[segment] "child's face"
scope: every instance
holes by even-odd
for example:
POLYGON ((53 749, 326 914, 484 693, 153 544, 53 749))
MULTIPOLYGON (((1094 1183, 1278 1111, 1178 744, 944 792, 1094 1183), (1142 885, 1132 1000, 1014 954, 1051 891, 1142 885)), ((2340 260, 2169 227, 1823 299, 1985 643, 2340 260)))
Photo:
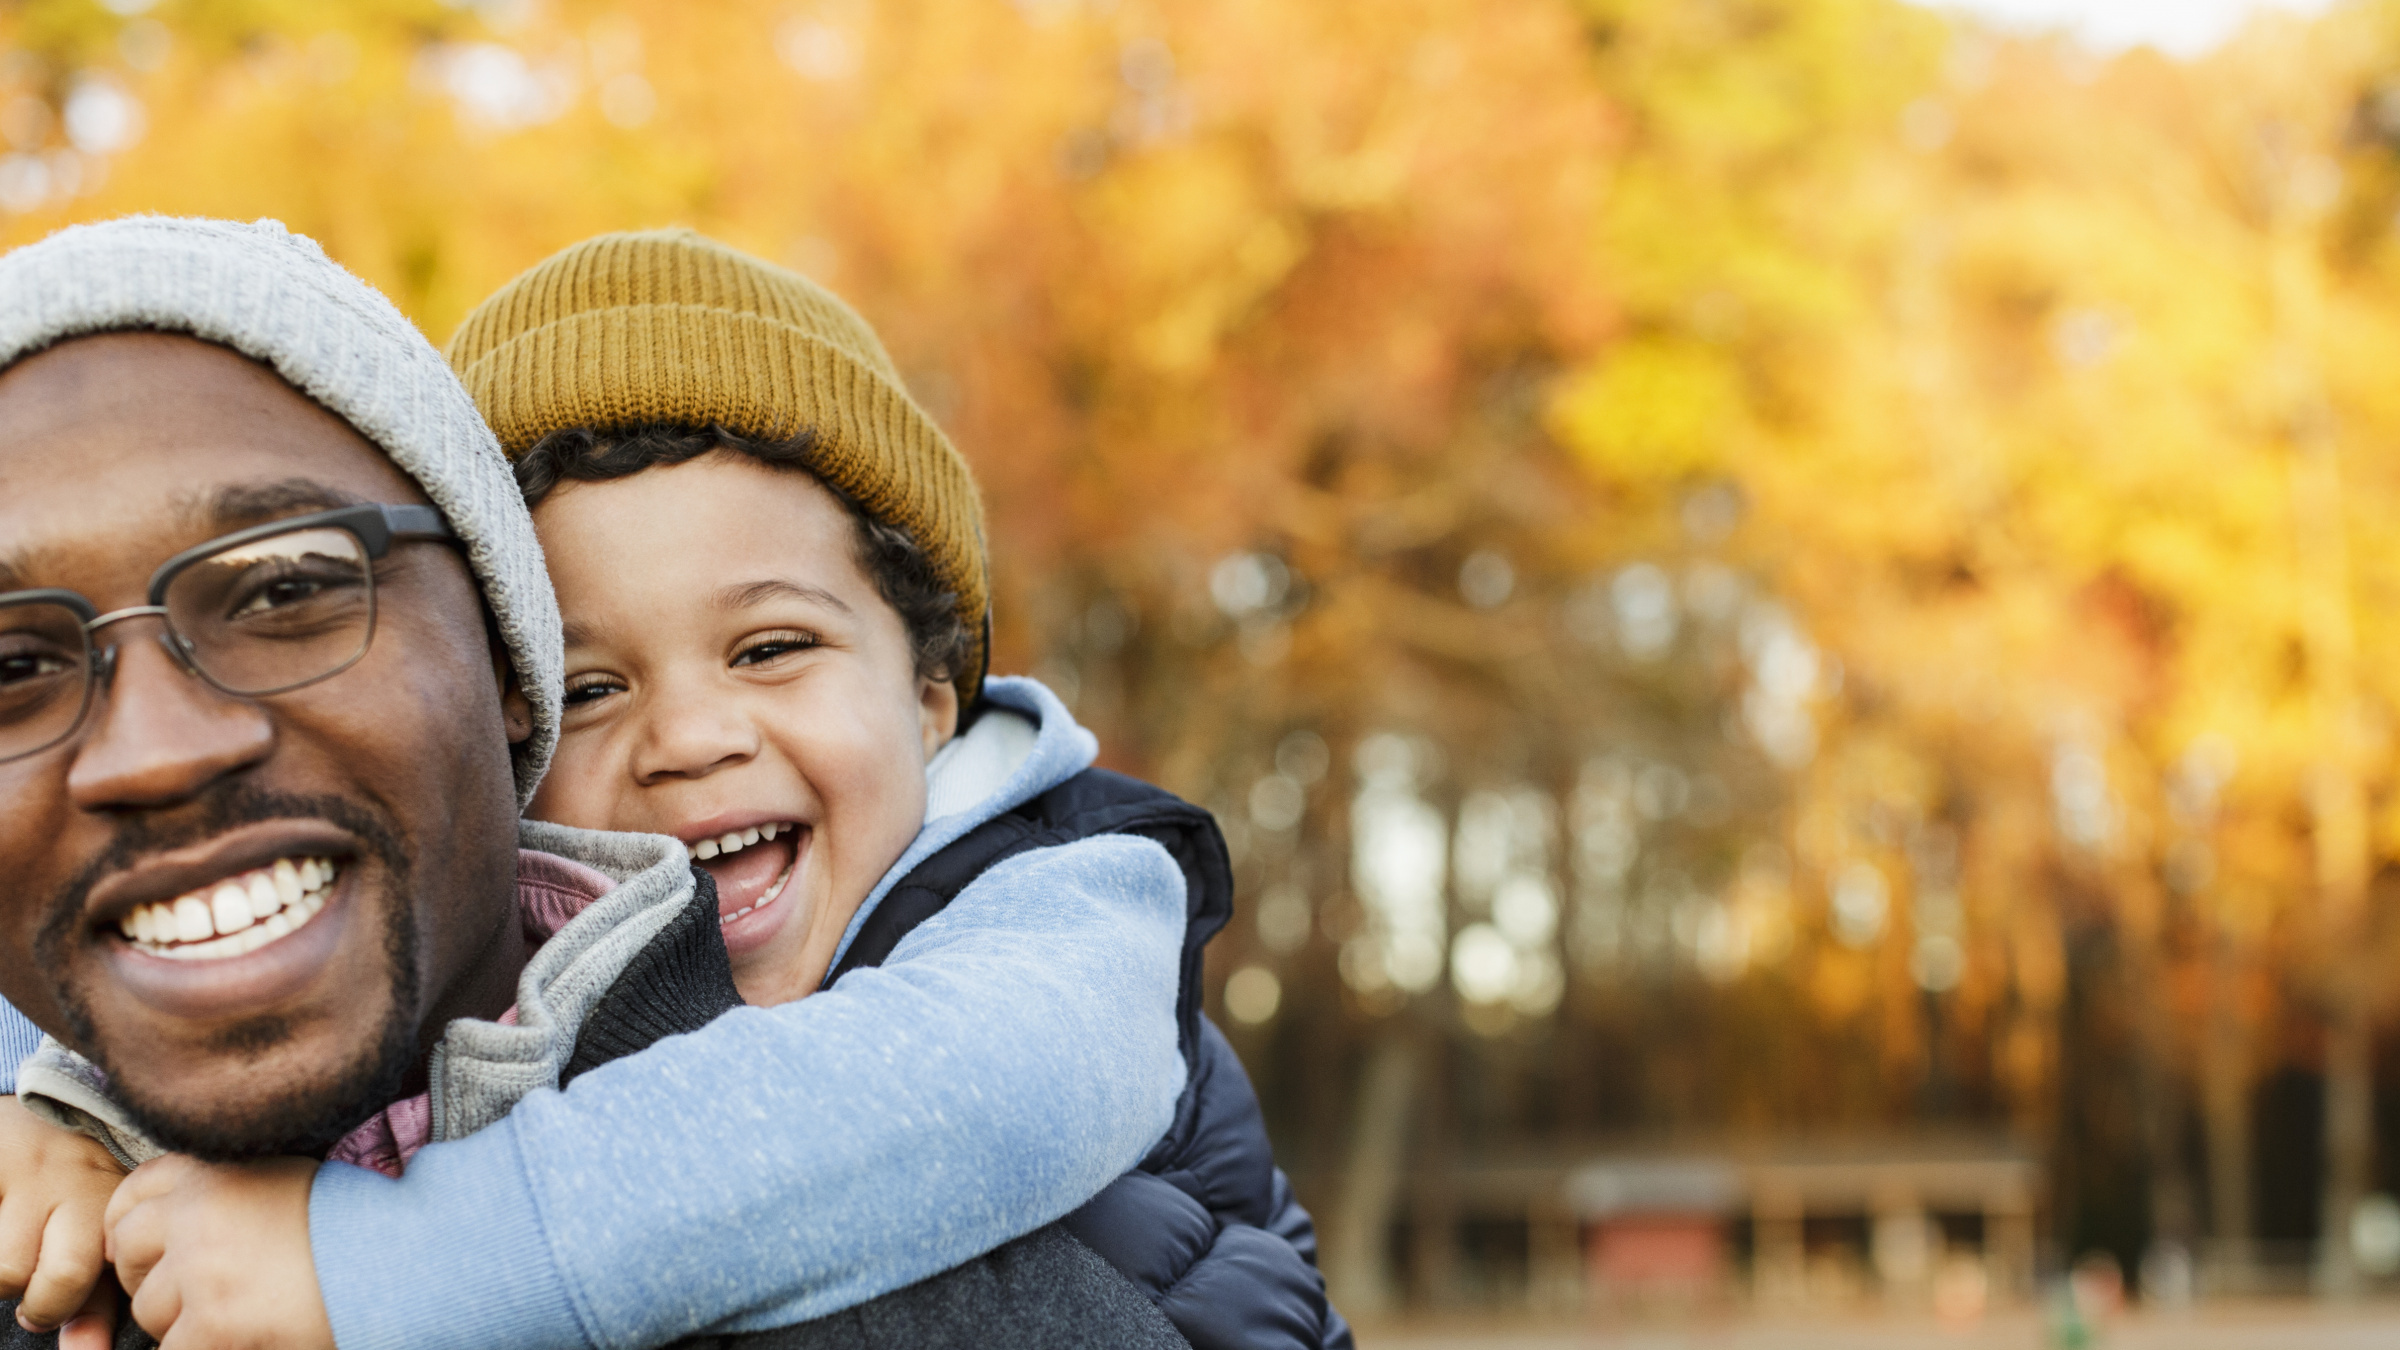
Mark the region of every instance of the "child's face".
POLYGON ((857 560, 854 518, 832 494, 806 475, 719 452, 613 481, 561 484, 534 512, 566 624, 566 712, 558 754, 528 814, 568 826, 671 835, 712 855, 699 861, 714 877, 737 985, 751 1004, 795 1000, 816 988, 851 915, 920 829, 926 804, 925 764, 956 727, 957 696, 949 683, 917 676, 906 627, 857 560), (724 854, 721 839, 752 840, 724 854))

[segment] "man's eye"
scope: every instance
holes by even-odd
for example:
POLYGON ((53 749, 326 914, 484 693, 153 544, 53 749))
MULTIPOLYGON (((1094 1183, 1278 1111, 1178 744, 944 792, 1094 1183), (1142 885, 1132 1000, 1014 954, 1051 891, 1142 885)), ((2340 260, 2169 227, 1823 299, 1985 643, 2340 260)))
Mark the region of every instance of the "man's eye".
POLYGON ((278 619, 331 618, 347 614, 364 600, 366 585, 364 569, 337 559, 311 557, 297 560, 280 559, 254 563, 229 576, 214 568, 196 568, 179 580, 177 596, 190 598, 198 588, 220 580, 227 582, 216 604, 176 606, 199 615, 222 613, 233 621, 273 616, 278 619))
POLYGON ((67 673, 74 663, 69 659, 54 655, 39 653, 0 653, 0 686, 7 686, 67 673))
POLYGON ((303 603, 318 596, 328 588, 322 581, 305 578, 288 578, 274 581, 257 587, 244 600, 237 614, 255 614, 303 603))

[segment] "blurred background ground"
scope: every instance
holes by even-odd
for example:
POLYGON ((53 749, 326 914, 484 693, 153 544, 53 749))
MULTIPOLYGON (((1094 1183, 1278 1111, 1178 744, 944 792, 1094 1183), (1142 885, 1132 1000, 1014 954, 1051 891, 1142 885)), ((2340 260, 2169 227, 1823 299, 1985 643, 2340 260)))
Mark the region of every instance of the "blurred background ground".
MULTIPOLYGON (((280 217, 392 295, 434 340, 518 269, 596 231, 684 223, 812 275, 856 303, 977 469, 991 514, 997 668, 1038 674, 1101 736, 1105 760, 1207 804, 1226 826, 1239 914, 1210 950, 1207 995, 1252 1073, 1342 1305, 1368 1318, 1543 1316, 1598 1300, 1749 1300, 1802 1320, 1869 1305, 1979 1310, 2002 1340, 2032 1292, 2071 1276, 2096 1299, 2242 1319, 2224 1298, 2374 1295, 2400 1277, 2400 268, 2400 2, 1671 0, 8 0, 0 5, 0 243, 131 210, 280 217)), ((2310 1338, 2368 1333, 2280 1306, 2310 1338)), ((2131 1344, 2199 1324, 2131 1322, 2131 1344)), ((1917 1334, 1831 1322, 1828 1338, 1917 1334)))
MULTIPOLYGON (((1935 1322, 1865 1318, 1813 1321, 1735 1318, 1682 1325, 1439 1327, 1364 1327, 1359 1340, 1364 1350, 2048 1350, 2062 1343, 2052 1326, 2029 1311, 1961 1327, 1935 1322)), ((2128 1314, 2096 1329, 2085 1343, 2099 1350, 2363 1350, 2390 1345, 2400 1332, 2400 1305, 2330 1310, 2309 1303, 2219 1306, 2205 1316, 2128 1314)))

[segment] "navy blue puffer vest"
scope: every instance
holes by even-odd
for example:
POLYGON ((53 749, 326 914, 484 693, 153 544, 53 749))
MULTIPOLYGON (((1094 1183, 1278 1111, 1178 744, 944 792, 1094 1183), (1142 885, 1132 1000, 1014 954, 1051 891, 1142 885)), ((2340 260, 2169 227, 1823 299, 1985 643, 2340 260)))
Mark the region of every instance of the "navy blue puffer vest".
POLYGON ((825 982, 830 985, 852 969, 880 965, 902 938, 996 864, 1017 854, 1105 834, 1132 835, 1156 840, 1175 858, 1187 879, 1187 918, 1178 1001, 1178 1042, 1190 1073, 1171 1128, 1139 1165, 1065 1220, 1064 1226, 1153 1299, 1197 1350, 1353 1350, 1351 1331, 1326 1298, 1311 1220, 1275 1164, 1255 1093, 1228 1042, 1202 1013, 1201 950, 1231 917, 1233 884, 1223 837, 1208 812, 1140 781, 1096 768, 1076 775, 1035 799, 980 826, 921 863, 889 891, 825 982))

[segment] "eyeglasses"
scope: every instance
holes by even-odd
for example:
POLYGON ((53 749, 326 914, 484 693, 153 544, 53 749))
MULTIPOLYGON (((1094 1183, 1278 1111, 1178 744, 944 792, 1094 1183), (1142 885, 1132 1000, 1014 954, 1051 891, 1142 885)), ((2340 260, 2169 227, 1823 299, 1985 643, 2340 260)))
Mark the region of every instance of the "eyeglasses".
POLYGON ((145 605, 105 613, 73 590, 45 589, 0 593, 0 764, 37 754, 72 738, 115 669, 118 646, 94 641, 101 629, 126 620, 154 616, 164 621, 160 642, 184 670, 229 696, 256 697, 296 690, 340 674, 364 656, 372 640, 377 615, 373 563, 386 557, 396 540, 457 541, 437 510, 431 507, 366 504, 293 517, 233 533, 177 554, 152 574, 145 605))

